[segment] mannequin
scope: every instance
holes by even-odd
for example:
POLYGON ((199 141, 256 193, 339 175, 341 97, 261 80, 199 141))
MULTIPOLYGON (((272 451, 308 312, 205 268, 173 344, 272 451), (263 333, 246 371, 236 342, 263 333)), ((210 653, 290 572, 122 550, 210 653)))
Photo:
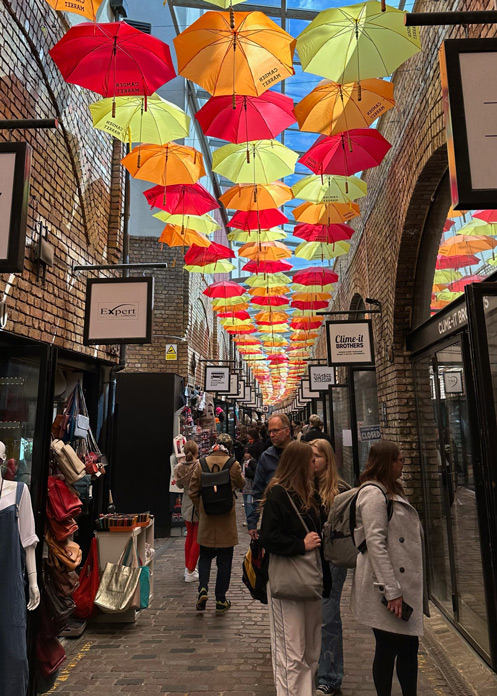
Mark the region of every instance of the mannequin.
POLYGON ((4 443, 0 441, 0 585, 2 589, 0 593, 0 693, 4 696, 18 696, 26 692, 28 677, 28 666, 26 648, 26 612, 22 609, 25 599, 24 576, 27 575, 29 589, 28 610, 34 610, 39 605, 40 597, 37 581, 35 550, 38 539, 35 533, 33 512, 28 488, 25 484, 4 480, 1 470, 6 458, 6 449, 4 443), (26 567, 24 571, 24 558, 26 567))

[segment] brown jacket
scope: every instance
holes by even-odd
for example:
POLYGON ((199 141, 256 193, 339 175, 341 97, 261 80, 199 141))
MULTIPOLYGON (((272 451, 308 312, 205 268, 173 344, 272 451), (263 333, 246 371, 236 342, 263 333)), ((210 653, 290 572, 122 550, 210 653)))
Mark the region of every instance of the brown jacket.
MULTIPOLYGON (((230 512, 222 515, 207 515, 204 510, 201 495, 201 466, 199 462, 194 470, 190 483, 189 495, 198 512, 199 517, 198 542, 202 546, 222 548, 232 547, 238 544, 238 539, 235 504, 230 512)), ((242 475, 240 465, 236 462, 230 467, 230 476, 233 490, 244 488, 245 480, 242 475)), ((222 451, 218 451, 206 457, 207 464, 211 470, 216 464, 221 470, 230 455, 222 451)))

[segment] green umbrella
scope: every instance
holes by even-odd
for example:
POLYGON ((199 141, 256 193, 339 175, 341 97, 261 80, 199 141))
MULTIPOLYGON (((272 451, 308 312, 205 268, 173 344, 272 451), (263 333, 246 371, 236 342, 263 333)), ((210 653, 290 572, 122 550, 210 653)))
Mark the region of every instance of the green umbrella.
POLYGON ((297 198, 316 203, 323 202, 347 203, 361 197, 367 196, 367 186, 366 182, 355 176, 348 177, 336 175, 327 175, 323 176, 315 175, 310 175, 297 182, 292 188, 295 198, 297 198))
POLYGON ((348 253, 350 247, 349 243, 340 241, 334 243, 304 242, 298 245, 295 251, 295 257, 303 258, 310 260, 318 258, 325 259, 331 259, 348 253))
POLYGON ((244 280, 244 283, 252 287, 269 287, 284 286, 291 282, 291 278, 283 273, 277 273, 265 274, 261 273, 250 276, 244 280))
POLYGON ((447 289, 444 289, 444 290, 438 293, 436 293, 437 300, 442 301, 453 301, 453 300, 458 298, 463 293, 462 291, 454 292, 447 289))
POLYGON ((376 78, 388 76, 409 58, 421 50, 421 46, 417 28, 404 26, 404 12, 389 6, 382 13, 380 1, 371 0, 364 3, 325 10, 319 13, 297 38, 296 46, 304 71, 319 75, 339 83, 349 83, 370 78, 376 78))
POLYGON ((295 165, 299 155, 276 140, 260 140, 239 144, 229 144, 215 150, 213 154, 213 163, 212 167, 214 171, 235 183, 262 184, 269 184, 278 179, 294 173, 295 165))
POLYGON ((216 230, 221 227, 211 215, 207 214, 201 216, 191 215, 171 214, 164 211, 160 211, 152 216, 168 224, 172 224, 180 226, 206 234, 210 234, 216 230))
POLYGON ((228 234, 228 240, 247 243, 248 242, 256 242, 256 243, 272 241, 284 239, 287 237, 287 234, 281 230, 274 229, 270 230, 251 230, 249 231, 236 229, 228 234))
POLYGON ((449 283, 455 280, 457 280, 463 277, 461 273, 458 271, 450 269, 445 269, 441 270, 436 270, 434 276, 433 284, 440 284, 449 283))
POLYGON ((497 236, 497 224, 490 224, 484 221, 477 218, 473 218, 467 223, 462 226, 457 232, 458 234, 471 235, 482 235, 497 236))

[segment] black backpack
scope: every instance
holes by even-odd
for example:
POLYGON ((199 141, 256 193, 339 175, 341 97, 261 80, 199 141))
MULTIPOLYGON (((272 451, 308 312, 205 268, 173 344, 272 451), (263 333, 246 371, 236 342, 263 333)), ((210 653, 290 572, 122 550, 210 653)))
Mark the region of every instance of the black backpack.
POLYGON ((231 466, 235 463, 236 459, 231 456, 226 462, 221 470, 216 464, 211 471, 204 456, 200 457, 200 463, 202 471, 201 476, 201 493, 204 510, 207 515, 218 515, 225 514, 231 511, 233 507, 233 492, 231 483, 230 470, 231 466))

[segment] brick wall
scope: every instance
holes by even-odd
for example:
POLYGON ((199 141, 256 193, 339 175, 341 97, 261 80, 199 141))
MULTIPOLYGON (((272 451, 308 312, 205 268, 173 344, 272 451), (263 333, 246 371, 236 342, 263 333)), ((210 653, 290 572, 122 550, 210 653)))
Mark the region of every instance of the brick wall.
MULTIPOLYGON (((4 0, 0 8, 0 118, 59 118, 59 130, 13 131, 10 140, 26 140, 33 148, 31 187, 24 271, 15 275, 0 274, 0 298, 6 300, 9 316, 6 331, 47 342, 88 355, 115 359, 113 348, 99 349, 84 347, 82 341, 86 274, 73 275, 71 269, 74 264, 114 263, 119 260, 122 241, 123 174, 119 162, 122 156, 122 145, 100 131, 93 129, 87 105, 98 99, 98 95, 65 83, 47 51, 60 39, 68 28, 62 13, 57 13, 43 0, 4 0), (47 270, 45 287, 37 281, 34 250, 37 240, 35 225, 40 221, 48 225, 48 241, 55 247, 54 266, 47 270)), ((0 131, 0 142, 9 139, 7 131, 0 131)))

